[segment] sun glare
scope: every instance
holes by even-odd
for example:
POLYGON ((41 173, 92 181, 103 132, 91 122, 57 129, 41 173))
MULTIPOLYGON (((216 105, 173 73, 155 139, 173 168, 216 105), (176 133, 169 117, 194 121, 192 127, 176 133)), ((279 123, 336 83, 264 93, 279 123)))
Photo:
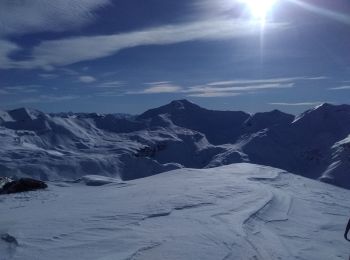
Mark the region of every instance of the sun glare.
POLYGON ((264 21, 267 19, 267 16, 269 12, 277 0, 241 0, 241 2, 245 3, 249 8, 250 11, 253 18, 257 20, 264 21))

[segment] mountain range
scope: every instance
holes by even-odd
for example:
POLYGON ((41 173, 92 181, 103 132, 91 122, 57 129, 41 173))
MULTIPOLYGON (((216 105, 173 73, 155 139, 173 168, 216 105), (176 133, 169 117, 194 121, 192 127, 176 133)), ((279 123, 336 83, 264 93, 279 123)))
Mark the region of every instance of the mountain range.
POLYGON ((86 175, 100 175, 128 180, 136 179, 180 168, 211 168, 228 164, 245 162, 275 167, 300 175, 350 189, 350 175, 348 171, 350 164, 350 105, 339 105, 323 104, 296 116, 276 110, 269 112, 250 114, 239 111, 216 111, 203 108, 186 100, 176 100, 164 106, 149 110, 142 114, 134 116, 121 114, 65 113, 47 114, 33 109, 23 108, 7 111, 0 111, 0 173, 5 176, 30 177, 46 180, 74 180, 86 175))

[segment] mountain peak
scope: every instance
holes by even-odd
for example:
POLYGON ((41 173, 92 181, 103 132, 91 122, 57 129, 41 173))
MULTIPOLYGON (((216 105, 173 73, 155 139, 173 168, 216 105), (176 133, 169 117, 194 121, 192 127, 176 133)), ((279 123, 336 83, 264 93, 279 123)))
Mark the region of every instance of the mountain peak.
POLYGON ((332 108, 336 106, 335 105, 328 103, 324 102, 326 103, 323 103, 313 108, 312 110, 327 110, 332 108))
POLYGON ((169 104, 167 104, 173 108, 177 109, 181 109, 198 108, 202 108, 197 105, 185 99, 180 99, 182 100, 175 100, 173 101, 169 104))
POLYGON ((323 103, 303 113, 296 117, 297 118, 293 121, 295 122, 299 121, 304 118, 315 117, 320 116, 325 117, 329 117, 326 115, 333 116, 340 116, 338 115, 343 114, 346 116, 350 115, 350 105, 342 104, 344 105, 338 105, 327 103, 323 103))
POLYGON ((21 108, 16 109, 8 111, 7 111, 10 116, 15 120, 17 121, 24 120, 33 120, 37 118, 38 118, 39 115, 43 114, 43 113, 37 110, 23 107, 21 108))
POLYGON ((146 118, 150 118, 163 114, 173 114, 182 113, 185 111, 192 111, 205 110, 205 109, 185 99, 181 99, 183 100, 175 100, 166 105, 157 108, 151 109, 147 111, 140 115, 140 118, 144 119, 146 118))

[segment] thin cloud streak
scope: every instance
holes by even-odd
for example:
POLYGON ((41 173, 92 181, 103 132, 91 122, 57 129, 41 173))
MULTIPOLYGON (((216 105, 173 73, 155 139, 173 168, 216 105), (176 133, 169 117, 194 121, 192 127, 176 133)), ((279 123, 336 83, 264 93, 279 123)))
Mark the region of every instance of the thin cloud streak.
POLYGON ((227 97, 238 96, 242 94, 240 93, 236 93, 218 92, 205 92, 203 93, 198 93, 186 95, 189 97, 207 98, 223 97, 227 97))
POLYGON ((16 101, 15 103, 23 104, 40 103, 53 103, 57 102, 73 100, 76 99, 81 98, 81 97, 74 95, 59 96, 45 95, 39 95, 41 96, 31 98, 27 98, 16 101))
POLYGON ((183 88, 179 86, 168 84, 159 84, 161 85, 152 86, 140 91, 132 91, 125 93, 128 94, 154 94, 171 93, 179 93, 183 92, 183 88))
POLYGON ((218 86, 235 85, 235 84, 239 85, 260 84, 281 83, 285 83, 297 81, 308 80, 316 80, 314 81, 329 79, 328 77, 320 76, 318 77, 294 77, 280 78, 260 79, 242 79, 236 80, 220 81, 208 83, 205 85, 212 86, 218 86))
POLYGON ((86 75, 84 76, 80 76, 79 79, 80 82, 89 84, 90 83, 96 82, 97 80, 95 77, 86 75))
POLYGON ((274 84, 260 84, 256 85, 240 86, 220 87, 204 86, 199 86, 191 87, 185 92, 200 92, 198 91, 205 92, 229 92, 233 91, 240 92, 250 91, 259 90, 272 89, 289 88, 293 88, 295 85, 295 83, 286 83, 284 84, 278 83, 274 84))
POLYGON ((350 86, 341 86, 339 87, 329 88, 329 90, 349 90, 350 88, 350 86))
POLYGON ((93 87, 100 88, 105 88, 110 89, 119 88, 125 85, 125 82, 121 81, 108 81, 110 82, 105 82, 100 84, 96 86, 93 87))
MULTIPOLYGON (((164 45, 196 40, 208 40, 227 39, 251 36, 260 34, 260 26, 253 22, 242 20, 234 20, 226 18, 221 19, 201 21, 183 24, 162 26, 147 29, 139 31, 111 35, 76 37, 58 40, 44 41, 34 48, 31 53, 32 59, 23 61, 15 61, 9 62, 6 58, 4 63, 0 63, 0 67, 4 68, 25 68, 29 69, 41 67, 50 69, 54 66, 63 66, 89 60, 93 60, 113 55, 124 49, 141 46, 152 45, 164 45)), ((278 31, 288 28, 288 25, 283 23, 268 23, 266 26, 267 32, 278 31)), ((9 54, 10 49, 4 54, 9 54)))
MULTIPOLYGON (((241 80, 236 82, 232 81, 223 82, 209 83, 202 85, 186 87, 175 85, 168 81, 160 82, 156 85, 145 88, 139 91, 129 91, 124 94, 142 94, 152 94, 173 93, 184 94, 189 97, 201 97, 205 98, 214 97, 221 97, 236 96, 245 94, 249 94, 255 91, 259 91, 275 89, 282 89, 291 88, 295 87, 295 83, 291 82, 287 82, 291 80, 289 78, 287 79, 252 80, 248 82, 257 82, 257 84, 245 85, 238 85, 237 82, 242 82, 241 80), (285 82, 283 83, 279 83, 259 84, 262 82, 285 82), (230 82, 230 85, 225 85, 229 82, 230 82)), ((249 81, 244 81, 245 84, 249 81)), ((144 83, 147 85, 150 83, 144 83)))
POLYGON ((314 106, 319 105, 327 102, 302 102, 296 103, 280 102, 271 102, 273 103, 268 103, 269 105, 286 106, 314 106))

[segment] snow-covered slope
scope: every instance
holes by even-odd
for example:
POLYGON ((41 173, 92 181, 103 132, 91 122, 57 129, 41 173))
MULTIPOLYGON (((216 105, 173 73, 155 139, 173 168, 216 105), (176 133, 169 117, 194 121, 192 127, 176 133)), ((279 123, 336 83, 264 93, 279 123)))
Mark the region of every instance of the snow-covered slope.
POLYGON ((75 179, 87 174, 122 178, 126 180, 144 177, 183 167, 200 168, 207 168, 234 163, 249 162, 281 168, 310 178, 323 180, 350 189, 350 175, 347 169, 347 151, 341 143, 350 133, 350 105, 337 106, 324 104, 295 117, 276 110, 252 115, 243 112, 206 110, 186 100, 176 100, 167 105, 147 111, 139 116, 132 116, 116 114, 72 113, 46 114, 35 110, 23 108, 0 113, 0 173, 9 176, 29 176, 44 180, 67 179, 75 179))
MULTIPOLYGON (((344 105, 338 106, 327 104, 323 104, 300 115, 290 124, 285 126, 281 125, 270 128, 256 134, 243 146, 242 150, 249 155, 250 161, 260 164, 268 165, 280 168, 312 178, 321 178, 324 171, 333 164, 338 161, 334 152, 334 146, 350 134, 350 105, 344 105)), ((350 173, 343 168, 341 173, 334 175, 328 175, 327 181, 343 187, 350 188, 350 173)), ((326 178, 321 179, 326 180, 326 178)))
POLYGON ((350 153, 350 134, 348 137, 336 143, 332 148, 332 162, 323 174, 321 178, 324 182, 327 182, 348 188, 349 187, 350 153))
MULTIPOLYGON (((47 190, 6 196, 0 198, 1 213, 0 222, 0 259, 34 260, 83 259, 87 260, 128 259, 200 259, 205 260, 228 259, 267 260, 288 259, 311 260, 348 259, 348 243, 342 238, 350 208, 348 202, 350 192, 331 185, 303 178, 277 169, 249 164, 237 164, 217 168, 201 170, 189 169, 182 169, 128 182, 121 182, 106 178, 107 185, 95 187, 79 183, 51 182, 47 190)), ((88 176, 88 181, 105 181, 100 177, 88 176)))

